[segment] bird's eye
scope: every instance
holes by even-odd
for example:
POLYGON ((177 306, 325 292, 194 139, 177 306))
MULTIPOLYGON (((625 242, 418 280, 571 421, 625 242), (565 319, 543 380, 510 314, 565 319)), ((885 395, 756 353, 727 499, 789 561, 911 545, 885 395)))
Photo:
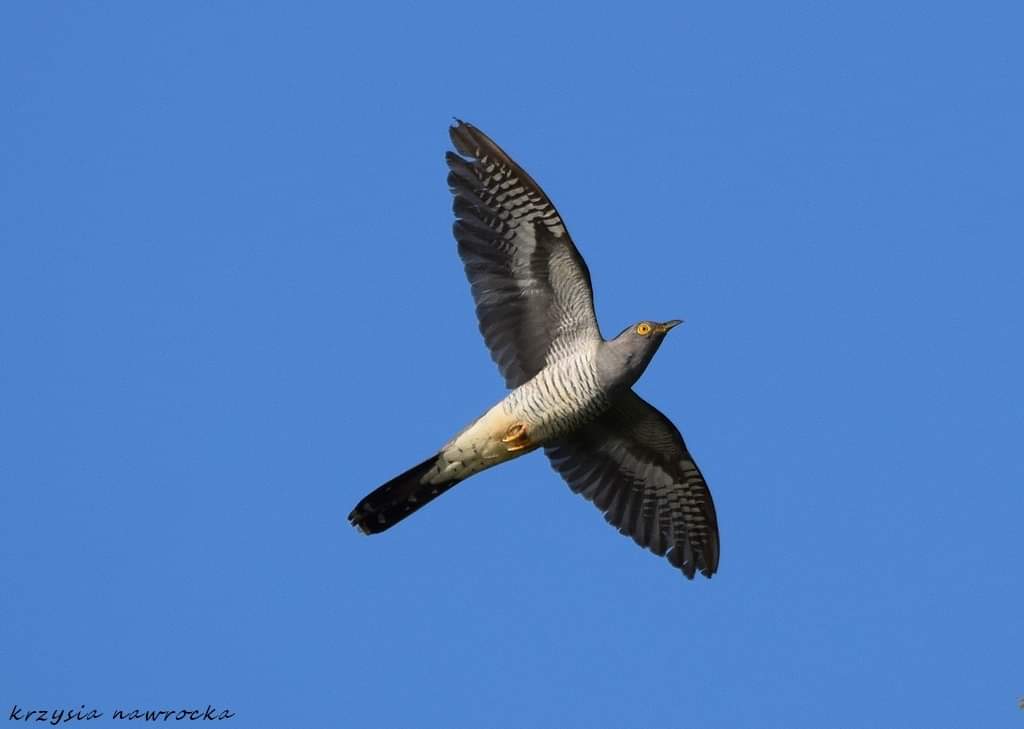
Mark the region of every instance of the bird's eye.
POLYGON ((650 334, 652 330, 652 326, 646 322, 642 322, 636 326, 635 330, 638 335, 642 336, 646 336, 650 334))

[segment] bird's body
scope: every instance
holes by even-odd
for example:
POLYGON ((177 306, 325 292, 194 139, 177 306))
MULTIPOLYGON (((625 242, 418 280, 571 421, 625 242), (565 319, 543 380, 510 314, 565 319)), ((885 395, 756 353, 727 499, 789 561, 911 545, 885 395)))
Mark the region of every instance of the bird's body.
POLYGON ((608 407, 608 399, 598 380, 596 361, 598 345, 578 351, 547 366, 534 377, 515 389, 441 448, 435 468, 428 476, 428 482, 443 481, 452 478, 464 479, 485 469, 527 453, 568 433, 591 421, 608 407))
POLYGON ((597 365, 599 342, 596 342, 548 365, 534 377, 510 393, 502 403, 503 410, 526 423, 531 439, 539 444, 555 439, 592 420, 608 407, 607 393, 601 385, 597 365))
POLYGON ((476 303, 480 328, 511 392, 426 460, 375 490, 359 502, 348 519, 364 533, 382 532, 469 476, 542 447, 571 488, 596 504, 612 524, 692 577, 698 569, 708 577, 718 568, 717 520, 708 488, 674 425, 630 389, 652 359, 666 333, 680 321, 637 323, 609 341, 602 338, 594 315, 590 275, 555 209, 538 185, 482 132, 460 121, 450 132, 459 155, 447 154, 456 220, 454 231, 476 303))

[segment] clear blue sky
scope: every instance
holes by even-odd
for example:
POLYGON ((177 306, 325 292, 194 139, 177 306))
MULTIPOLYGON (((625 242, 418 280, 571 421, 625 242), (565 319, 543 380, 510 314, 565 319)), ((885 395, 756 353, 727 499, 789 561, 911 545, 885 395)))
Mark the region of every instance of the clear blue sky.
POLYGON ((0 9, 0 722, 12 708, 230 707, 233 727, 577 728, 724 727, 1024 727, 1024 466, 1024 249, 1024 54, 1020 3, 684 3, 606 7, 541 4, 311 3, 24 3, 0 9), (389 533, 366 539, 344 517, 363 494, 423 458, 505 392, 480 338, 453 239, 443 156, 453 115, 476 123, 526 166, 557 203, 593 275, 599 319, 607 336, 639 318, 683 318, 637 388, 680 426, 713 488, 722 530, 721 573, 692 582, 617 534, 535 454, 466 483, 389 533))

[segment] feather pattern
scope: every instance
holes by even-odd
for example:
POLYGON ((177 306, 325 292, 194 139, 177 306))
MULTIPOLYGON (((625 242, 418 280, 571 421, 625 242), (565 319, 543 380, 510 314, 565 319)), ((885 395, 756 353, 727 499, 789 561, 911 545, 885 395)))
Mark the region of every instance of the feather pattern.
POLYGON ((677 429, 663 414, 629 390, 601 416, 569 436, 544 447, 553 465, 573 490, 594 503, 621 533, 632 537, 638 544, 667 559, 690 579, 699 571, 709 578, 717 569, 719 558, 719 540, 716 514, 709 489, 677 429))
POLYGON ((448 182, 454 196, 454 234, 475 301, 481 333, 509 388, 514 388, 527 382, 547 365, 571 355, 601 338, 593 309, 593 294, 589 272, 556 210, 541 188, 488 137, 471 125, 460 121, 449 132, 457 153, 447 152, 449 171, 448 182))

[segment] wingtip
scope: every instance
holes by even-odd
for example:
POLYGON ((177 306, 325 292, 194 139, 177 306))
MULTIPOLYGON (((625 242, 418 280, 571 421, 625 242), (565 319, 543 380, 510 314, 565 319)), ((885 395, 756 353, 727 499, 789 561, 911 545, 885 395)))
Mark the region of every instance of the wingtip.
POLYGON ((458 153, 467 157, 476 157, 478 151, 479 143, 475 133, 475 129, 472 125, 457 118, 454 118, 455 124, 449 127, 449 136, 452 143, 458 153))
POLYGON ((457 117, 452 116, 452 122, 449 126, 449 134, 454 139, 456 134, 464 134, 473 129, 472 125, 457 117))

